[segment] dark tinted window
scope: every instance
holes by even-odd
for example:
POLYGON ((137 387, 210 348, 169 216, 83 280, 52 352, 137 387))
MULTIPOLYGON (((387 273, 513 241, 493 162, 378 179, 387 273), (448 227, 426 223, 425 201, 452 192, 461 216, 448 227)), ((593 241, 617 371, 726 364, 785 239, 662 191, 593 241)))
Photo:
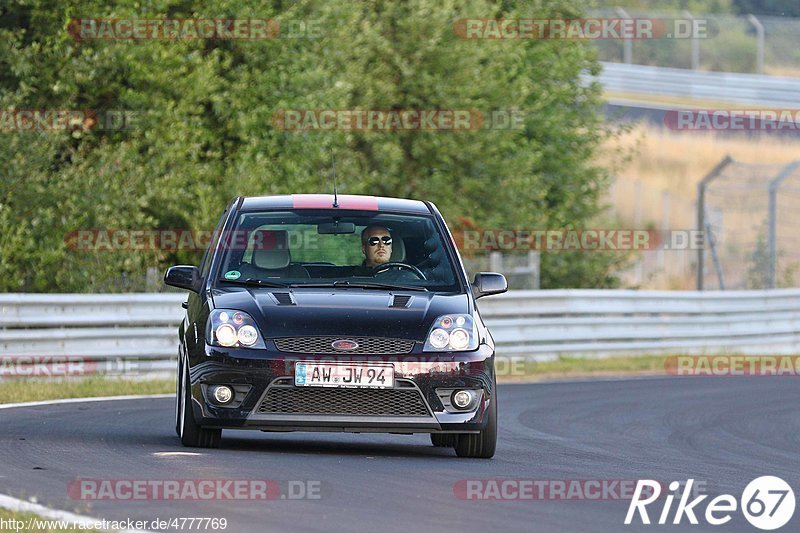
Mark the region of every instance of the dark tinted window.
POLYGON ((223 235, 220 246, 225 251, 219 278, 223 283, 255 279, 292 284, 331 282, 338 280, 359 281, 375 281, 419 286, 438 291, 456 291, 459 287, 453 266, 444 248, 444 240, 430 216, 391 214, 366 211, 318 210, 298 210, 294 211, 257 211, 240 213, 233 230, 223 235), (371 235, 378 234, 380 242, 362 243, 362 231, 369 226, 371 235), (401 263, 406 266, 381 267, 386 262, 401 263), (366 250, 372 261, 367 261, 366 250))

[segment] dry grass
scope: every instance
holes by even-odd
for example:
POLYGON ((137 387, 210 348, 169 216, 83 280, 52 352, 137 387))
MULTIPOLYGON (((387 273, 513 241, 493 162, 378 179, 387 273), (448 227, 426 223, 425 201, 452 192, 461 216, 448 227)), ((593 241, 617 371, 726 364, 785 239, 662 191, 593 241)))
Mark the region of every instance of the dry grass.
POLYGON ((795 77, 800 77, 800 69, 794 66, 780 65, 765 65, 764 70, 764 74, 776 76, 795 77))
POLYGON ((604 98, 608 101, 620 100, 637 103, 654 104, 673 106, 677 109, 689 108, 694 109, 749 109, 753 107, 748 105, 710 100, 697 99, 688 97, 623 92, 621 91, 604 91, 604 98))
MULTIPOLYGON (((800 157, 800 139, 764 135, 754 138, 725 136, 714 133, 679 132, 647 126, 639 126, 608 142, 600 158, 600 162, 611 167, 618 182, 631 184, 639 180, 643 188, 652 189, 658 192, 669 191, 676 203, 690 206, 696 199, 697 185, 704 175, 729 154, 736 160, 749 163, 787 163, 800 157)), ((634 221, 634 198, 618 194, 613 203, 614 208, 624 220, 634 221)), ((654 223, 660 220, 661 205, 649 203, 641 207, 654 223)), ((681 223, 693 224, 693 210, 689 209, 690 218, 678 217, 681 223)), ((679 220, 671 220, 673 228, 679 220)))
POLYGON ((527 361, 518 364, 508 363, 498 363, 496 367, 498 374, 498 382, 505 383, 554 380, 576 378, 606 378, 610 377, 667 375, 665 361, 668 356, 656 355, 622 356, 595 358, 564 355, 554 360, 541 362, 527 361))
POLYGON ((0 404, 33 401, 41 401, 53 399, 110 396, 145 395, 153 394, 172 393, 175 389, 175 379, 156 379, 139 381, 97 377, 82 379, 48 380, 33 380, 21 379, 4 381, 0 382, 0 404))
MULTIPOLYGON (((645 227, 677 229, 690 229, 696 226, 695 204, 698 182, 728 154, 736 160, 747 163, 784 164, 800 157, 800 139, 763 134, 759 137, 734 136, 711 133, 678 132, 667 129, 641 125, 608 141, 598 161, 611 169, 615 179, 607 200, 612 212, 621 223, 630 227, 645 227)), ((679 289, 692 289, 691 255, 670 254, 666 261, 673 261, 672 265, 664 264, 664 272, 642 284, 645 288, 679 289)))

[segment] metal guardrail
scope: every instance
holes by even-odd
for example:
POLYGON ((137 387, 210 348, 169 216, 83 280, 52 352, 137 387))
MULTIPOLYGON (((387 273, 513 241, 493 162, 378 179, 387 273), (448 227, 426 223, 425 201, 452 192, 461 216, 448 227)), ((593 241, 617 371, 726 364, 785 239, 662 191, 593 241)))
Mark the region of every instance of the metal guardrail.
MULTIPOLYGON (((685 291, 576 290, 514 291, 479 301, 482 314, 493 332, 499 357, 544 360, 562 355, 597 356, 620 354, 679 353, 683 354, 752 353, 787 354, 800 353, 800 288, 765 291, 685 291)), ((177 350, 177 326, 183 314, 180 304, 186 297, 181 294, 158 294, 84 295, 0 294, 0 376, 14 373, 1 371, 17 360, 29 362, 49 357, 77 359, 88 363, 80 372, 141 373, 172 370, 177 350)))
MULTIPOLYGON (((700 100, 726 102, 757 106, 771 106, 794 109, 800 105, 797 95, 800 94, 800 78, 773 76, 768 75, 697 71, 685 69, 603 62, 603 70, 597 79, 607 91, 623 93, 658 95, 673 97, 691 98, 700 100)), ((592 79, 587 76, 584 80, 592 79)))
POLYGON ((544 361, 560 355, 602 356, 668 353, 675 354, 792 354, 800 352, 800 289, 781 289, 766 291, 704 291, 562 290, 540 291, 517 291, 480 301, 481 311, 491 329, 497 345, 497 354, 544 361))

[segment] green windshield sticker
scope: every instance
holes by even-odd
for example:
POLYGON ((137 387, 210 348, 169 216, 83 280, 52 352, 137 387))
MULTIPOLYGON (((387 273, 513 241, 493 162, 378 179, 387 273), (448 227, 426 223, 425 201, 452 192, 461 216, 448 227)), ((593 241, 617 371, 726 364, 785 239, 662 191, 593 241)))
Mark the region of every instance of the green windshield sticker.
POLYGON ((229 280, 235 280, 239 278, 240 278, 241 274, 239 271, 233 270, 227 272, 224 277, 229 280))

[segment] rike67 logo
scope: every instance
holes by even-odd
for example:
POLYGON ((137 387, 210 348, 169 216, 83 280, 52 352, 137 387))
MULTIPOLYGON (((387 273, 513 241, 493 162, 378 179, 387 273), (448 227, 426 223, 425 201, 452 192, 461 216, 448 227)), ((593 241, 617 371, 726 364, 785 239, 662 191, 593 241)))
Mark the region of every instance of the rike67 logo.
MULTIPOLYGON (((663 506, 656 523, 660 525, 668 524, 673 502, 678 495, 679 500, 674 512, 671 523, 675 525, 680 524, 684 517, 692 524, 699 524, 698 515, 702 516, 709 525, 723 525, 729 522, 739 506, 747 521, 756 528, 763 530, 775 530, 787 524, 792 517, 796 506, 796 501, 793 489, 783 479, 773 476, 762 476, 751 481, 745 488, 739 501, 732 495, 724 494, 715 497, 707 503, 704 513, 700 514, 700 505, 709 495, 700 495, 691 500, 693 479, 688 479, 681 494, 676 493, 682 484, 675 480, 669 484, 669 492, 663 500, 663 506)), ((647 507, 661 498, 662 485, 656 480, 638 480, 624 523, 630 525, 637 513, 642 524, 652 524, 647 507)))

